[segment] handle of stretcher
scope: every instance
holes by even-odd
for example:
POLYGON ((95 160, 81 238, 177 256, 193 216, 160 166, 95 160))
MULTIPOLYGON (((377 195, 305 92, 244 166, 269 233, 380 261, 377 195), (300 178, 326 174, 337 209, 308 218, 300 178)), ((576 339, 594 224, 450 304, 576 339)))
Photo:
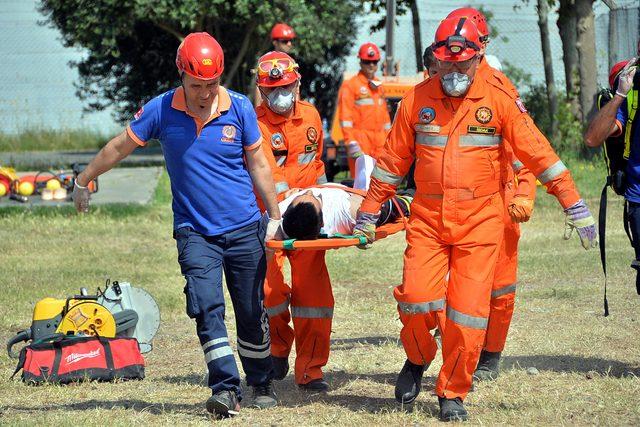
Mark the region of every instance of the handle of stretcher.
MULTIPOLYGON (((303 240, 289 239, 281 241, 272 240, 266 242, 266 246, 273 249, 294 250, 310 250, 335 249, 354 246, 363 245, 367 244, 366 237, 362 236, 345 235, 339 234, 330 238, 310 240, 303 240)), ((382 239, 388 236, 390 233, 384 230, 380 230, 376 232, 376 240, 382 239)))

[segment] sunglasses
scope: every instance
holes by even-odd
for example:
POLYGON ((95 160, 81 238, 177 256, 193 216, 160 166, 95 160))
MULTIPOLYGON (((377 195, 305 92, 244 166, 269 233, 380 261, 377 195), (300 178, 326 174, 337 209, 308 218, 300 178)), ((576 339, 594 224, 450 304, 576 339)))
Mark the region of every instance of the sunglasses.
POLYGON ((455 68, 461 71, 466 71, 472 67, 477 57, 474 57, 468 60, 464 61, 454 62, 437 60, 438 67, 446 71, 450 70, 455 68))
POLYGON ((292 44, 293 42, 293 40, 291 39, 277 39, 275 40, 279 43, 286 44, 292 44))
POLYGON ((362 60, 361 62, 366 65, 377 65, 379 62, 379 60, 362 60))
POLYGON ((298 68, 298 64, 293 61, 288 59, 283 58, 281 59, 272 59, 263 61, 258 64, 258 73, 261 75, 270 75, 273 69, 278 69, 282 73, 290 72, 298 68))

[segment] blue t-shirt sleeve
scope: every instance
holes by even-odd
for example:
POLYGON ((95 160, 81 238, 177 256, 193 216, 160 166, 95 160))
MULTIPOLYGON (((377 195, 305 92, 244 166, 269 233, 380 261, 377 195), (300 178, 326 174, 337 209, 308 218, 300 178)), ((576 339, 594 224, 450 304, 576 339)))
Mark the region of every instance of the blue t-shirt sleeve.
POLYGON ((626 124, 627 119, 628 115, 627 108, 627 104, 626 99, 621 105, 618 110, 617 113, 616 118, 621 124, 623 128, 626 124))
POLYGON ((242 101, 242 121, 243 125, 242 136, 242 143, 244 147, 247 147, 255 144, 261 137, 261 133, 259 128, 256 114, 254 109, 249 100, 245 98, 242 101))
POLYGON ((134 119, 128 124, 131 130, 139 140, 138 142, 146 143, 149 139, 158 139, 160 132, 160 119, 161 97, 156 97, 145 104, 134 116, 134 119))

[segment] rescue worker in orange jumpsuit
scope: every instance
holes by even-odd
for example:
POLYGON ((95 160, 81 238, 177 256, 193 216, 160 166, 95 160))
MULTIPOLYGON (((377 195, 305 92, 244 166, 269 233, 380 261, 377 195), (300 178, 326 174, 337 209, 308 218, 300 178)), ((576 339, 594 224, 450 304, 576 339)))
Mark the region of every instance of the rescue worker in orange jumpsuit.
POLYGON ((360 61, 360 70, 358 74, 343 83, 340 89, 338 98, 339 106, 339 119, 347 152, 351 176, 355 179, 355 159, 363 154, 365 154, 377 159, 383 148, 387 134, 391 126, 391 122, 381 82, 374 79, 381 58, 379 49, 374 43, 368 42, 360 46, 358 54, 360 61))
POLYGON ((436 76, 416 85, 402 100, 384 149, 373 172, 370 188, 357 216, 354 234, 366 236, 368 242, 375 240, 375 227, 381 203, 391 197, 415 158, 416 162, 415 179, 417 186, 407 231, 402 284, 393 290, 403 327, 400 336, 408 359, 398 377, 395 397, 406 404, 414 401, 420 391, 422 374, 434 358, 438 346, 429 331, 437 327, 442 331, 443 364, 436 383, 441 420, 464 420, 469 416, 462 403, 472 385, 472 376, 485 340, 485 333, 489 319, 491 292, 495 277, 495 267, 504 234, 504 187, 509 159, 503 146, 508 143, 516 155, 537 177, 559 201, 566 213, 566 228, 577 229, 584 249, 597 245, 595 223, 586 205, 578 193, 569 172, 530 118, 523 104, 501 85, 476 75, 481 48, 478 32, 473 22, 464 17, 445 19, 438 27, 433 46, 438 68, 436 76))
MULTIPOLYGON (((491 295, 491 306, 485 345, 481 354, 474 378, 478 380, 492 380, 498 377, 500 357, 505 345, 514 309, 518 263, 518 244, 520 236, 519 223, 528 221, 532 212, 536 194, 536 178, 511 152, 513 170, 516 179, 510 178, 505 190, 505 233, 496 268, 496 273, 491 295)), ((464 7, 452 11, 446 18, 456 18, 465 17, 474 22, 480 36, 482 55, 478 69, 478 76, 488 80, 492 79, 509 90, 513 99, 519 99, 518 91, 503 73, 489 65, 485 54, 490 32, 485 16, 475 8, 464 7)), ((506 172, 511 175, 511 169, 506 172)))
MULTIPOLYGON (((271 336, 271 350, 274 363, 274 379, 283 379, 289 370, 288 359, 294 340, 296 345, 295 381, 301 388, 317 392, 328 391, 328 384, 323 378, 322 368, 328 361, 334 301, 328 272, 325 261, 325 251, 303 251, 287 252, 277 251, 268 264, 265 285, 265 306, 269 315, 271 336), (287 257, 291 266, 291 287, 284 282, 283 264, 287 257), (289 324, 292 319, 293 329, 289 324)), ((289 188, 301 188, 326 183, 324 165, 321 160, 323 131, 320 115, 312 105, 295 97, 301 77, 297 70, 297 64, 286 53, 270 52, 259 58, 257 84, 264 102, 256 109, 260 129, 264 140, 268 142, 264 147, 271 150, 277 166, 274 177, 278 193, 282 194, 289 188)))

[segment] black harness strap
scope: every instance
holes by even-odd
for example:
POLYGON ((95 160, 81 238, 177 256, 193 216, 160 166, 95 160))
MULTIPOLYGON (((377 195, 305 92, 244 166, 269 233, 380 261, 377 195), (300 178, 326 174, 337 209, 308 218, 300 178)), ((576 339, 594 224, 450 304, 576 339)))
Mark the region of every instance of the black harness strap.
POLYGON ((601 193, 599 211, 598 227, 600 235, 599 244, 601 262, 605 280, 604 293, 604 315, 606 318, 609 314, 609 311, 607 295, 607 280, 606 257, 606 243, 605 239, 606 233, 606 222, 607 200, 607 193, 609 182, 606 182, 601 193))

